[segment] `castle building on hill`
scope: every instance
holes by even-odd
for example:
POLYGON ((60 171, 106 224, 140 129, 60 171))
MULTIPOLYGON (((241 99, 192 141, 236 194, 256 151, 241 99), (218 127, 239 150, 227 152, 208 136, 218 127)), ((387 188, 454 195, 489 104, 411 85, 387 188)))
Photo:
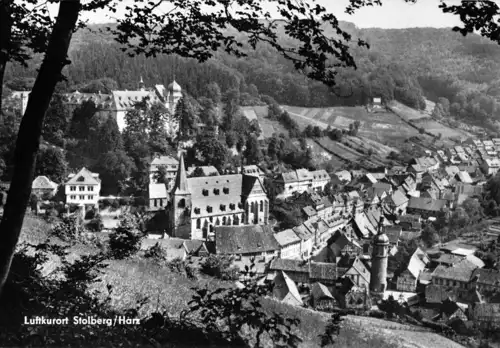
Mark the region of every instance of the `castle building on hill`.
MULTIPOLYGON (((82 93, 78 91, 64 94, 63 97, 71 112, 84 102, 89 101, 93 101, 99 113, 103 118, 111 116, 116 118, 119 130, 122 132, 126 126, 125 119, 126 113, 133 108, 135 103, 142 101, 144 97, 149 97, 148 104, 162 103, 170 112, 170 116, 167 121, 165 126, 168 134, 176 134, 179 125, 173 116, 178 102, 182 97, 182 90, 179 84, 175 80, 166 87, 161 84, 155 85, 154 88, 146 88, 142 76, 136 90, 131 91, 125 90, 121 90, 113 91, 109 94, 97 93, 82 93)), ((13 98, 20 100, 21 111, 24 115, 30 91, 13 92, 13 98)))
POLYGON ((174 187, 170 194, 169 211, 170 229, 173 236, 186 239, 198 239, 209 240, 214 238, 214 226, 264 225, 268 225, 269 213, 269 202, 262 182, 259 177, 240 174, 187 178, 183 157, 181 153, 179 168, 174 187))
POLYGON ((390 242, 388 237, 383 230, 383 216, 379 223, 379 229, 378 233, 373 240, 373 247, 371 265, 371 272, 369 290, 370 288, 370 295, 375 299, 382 299, 387 287, 387 271, 390 242))

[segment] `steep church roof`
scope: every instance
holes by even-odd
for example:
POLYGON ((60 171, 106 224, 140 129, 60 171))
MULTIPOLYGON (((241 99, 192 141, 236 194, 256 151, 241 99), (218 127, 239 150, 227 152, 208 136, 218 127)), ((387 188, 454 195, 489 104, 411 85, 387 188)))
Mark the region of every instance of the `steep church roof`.
POLYGON ((179 163, 179 167, 176 178, 174 189, 174 194, 185 194, 189 193, 187 176, 185 167, 183 155, 181 154, 179 163))

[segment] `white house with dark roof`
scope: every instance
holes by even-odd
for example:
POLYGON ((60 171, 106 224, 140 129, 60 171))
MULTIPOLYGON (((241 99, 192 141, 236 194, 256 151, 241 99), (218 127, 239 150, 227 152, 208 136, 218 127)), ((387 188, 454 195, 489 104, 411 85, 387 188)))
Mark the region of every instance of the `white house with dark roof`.
POLYGON ((282 197, 291 197, 295 192, 300 193, 310 190, 318 191, 323 190, 330 180, 329 174, 324 170, 309 171, 306 169, 298 169, 294 171, 286 173, 281 173, 275 182, 283 188, 282 197))
POLYGON ((292 229, 288 229, 274 234, 276 240, 280 246, 280 258, 285 259, 300 259, 300 253, 301 239, 297 235, 292 229))
POLYGON ((68 175, 68 180, 65 184, 66 203, 70 204, 87 205, 92 205, 98 208, 98 202, 101 186, 101 181, 98 173, 93 173, 83 167, 78 173, 68 175))

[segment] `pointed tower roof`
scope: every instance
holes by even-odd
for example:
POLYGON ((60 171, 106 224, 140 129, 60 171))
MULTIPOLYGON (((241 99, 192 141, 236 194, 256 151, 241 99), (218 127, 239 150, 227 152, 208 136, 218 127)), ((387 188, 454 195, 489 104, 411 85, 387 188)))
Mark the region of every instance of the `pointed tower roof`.
POLYGON ((188 184, 186 171, 184 161, 183 155, 181 152, 179 163, 179 167, 176 178, 174 189, 174 194, 185 194, 189 193, 188 188, 188 184))

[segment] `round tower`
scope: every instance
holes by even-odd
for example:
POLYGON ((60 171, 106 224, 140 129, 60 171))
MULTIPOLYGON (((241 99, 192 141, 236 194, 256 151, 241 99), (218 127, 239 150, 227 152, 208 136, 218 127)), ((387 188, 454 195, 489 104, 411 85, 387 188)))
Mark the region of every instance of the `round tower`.
POLYGON ((387 271, 389 248, 389 239, 382 229, 383 220, 383 216, 379 223, 378 234, 374 237, 371 263, 370 290, 370 295, 375 298, 382 299, 387 286, 387 271))
POLYGON ((182 95, 182 90, 179 84, 174 80, 174 81, 168 85, 167 89, 168 93, 167 99, 168 103, 168 107, 172 115, 175 111, 176 106, 179 100, 181 99, 182 95))

